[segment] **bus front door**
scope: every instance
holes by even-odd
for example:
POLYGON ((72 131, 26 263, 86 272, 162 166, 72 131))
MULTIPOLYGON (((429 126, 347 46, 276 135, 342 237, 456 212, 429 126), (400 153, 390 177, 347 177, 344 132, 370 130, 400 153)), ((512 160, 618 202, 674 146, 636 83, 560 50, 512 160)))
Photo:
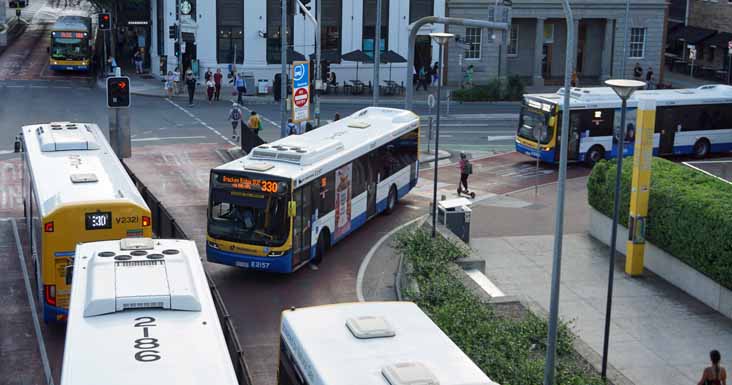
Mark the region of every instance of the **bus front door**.
POLYGON ((664 127, 661 131, 660 136, 659 151, 659 155, 673 155, 673 150, 675 138, 675 134, 676 130, 674 127, 664 127))
POLYGON ((294 220, 293 233, 293 256, 292 265, 293 269, 311 258, 311 245, 312 209, 312 201, 311 188, 312 182, 295 191, 295 196, 297 203, 296 216, 294 220))

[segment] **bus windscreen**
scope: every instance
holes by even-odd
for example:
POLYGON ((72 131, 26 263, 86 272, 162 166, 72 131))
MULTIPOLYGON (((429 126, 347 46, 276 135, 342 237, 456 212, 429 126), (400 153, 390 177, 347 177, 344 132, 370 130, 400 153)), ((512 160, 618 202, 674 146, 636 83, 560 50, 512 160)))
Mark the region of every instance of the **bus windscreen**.
POLYGON ((552 137, 553 129, 548 124, 546 114, 524 106, 521 111, 518 134, 519 137, 532 141, 539 142, 539 138, 541 144, 548 144, 552 137))
POLYGON ((288 204, 290 199, 289 188, 289 183, 281 180, 263 180, 257 177, 251 177, 236 175, 214 174, 210 197, 208 234, 215 238, 233 242, 269 246, 280 246, 285 243, 289 235, 290 219, 288 215, 288 204))
POLYGON ((52 40, 51 57, 56 60, 82 60, 87 58, 88 52, 88 44, 86 38, 77 38, 55 37, 52 40))

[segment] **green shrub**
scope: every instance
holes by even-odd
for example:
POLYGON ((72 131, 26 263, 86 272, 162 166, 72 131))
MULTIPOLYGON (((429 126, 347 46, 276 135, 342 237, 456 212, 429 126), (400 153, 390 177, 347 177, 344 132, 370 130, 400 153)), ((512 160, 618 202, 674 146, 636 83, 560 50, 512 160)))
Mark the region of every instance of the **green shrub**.
MULTIPOLYGON (((418 230, 410 232, 401 232, 397 238, 396 248, 412 267, 411 278, 418 283, 418 293, 408 291, 407 296, 418 304, 443 331, 493 380, 503 385, 542 384, 546 349, 547 327, 546 321, 530 313, 519 321, 498 317, 491 306, 482 303, 450 274, 447 267, 451 261, 467 253, 466 248, 439 237, 433 240, 427 231, 418 230)), ((583 367, 572 347, 572 336, 564 324, 559 328, 557 350, 557 384, 603 384, 598 376, 583 367)))
MULTIPOLYGON (((714 178, 681 165, 659 158, 653 158, 646 237, 649 241, 692 267, 728 289, 732 289, 732 218, 732 186, 714 178)), ((616 166, 614 161, 600 161, 593 169, 587 183, 589 204, 608 217, 612 217, 616 166)), ((632 173, 632 158, 626 158, 623 167, 619 217, 620 223, 627 227, 629 212, 630 193, 629 189, 632 173)))
POLYGON ((469 88, 463 88, 452 90, 452 98, 457 101, 489 101, 512 100, 521 100, 525 91, 525 85, 523 80, 518 76, 513 76, 509 77, 505 82, 497 78, 490 80, 486 85, 479 85, 469 88))

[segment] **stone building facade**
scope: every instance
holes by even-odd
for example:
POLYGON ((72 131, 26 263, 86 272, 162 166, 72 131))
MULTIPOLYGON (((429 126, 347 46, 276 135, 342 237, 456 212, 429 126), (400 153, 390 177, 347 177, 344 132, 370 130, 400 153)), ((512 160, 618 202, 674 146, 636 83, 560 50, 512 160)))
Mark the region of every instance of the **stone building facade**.
MULTIPOLYGON (((459 83, 466 66, 473 64, 475 71, 474 77, 478 82, 498 76, 517 75, 530 80, 535 86, 550 83, 560 84, 564 74, 567 39, 567 28, 563 9, 559 1, 538 0, 514 0, 510 10, 511 32, 506 34, 497 33, 494 40, 485 30, 479 38, 476 34, 464 27, 451 26, 448 31, 460 35, 460 41, 455 44, 457 50, 464 50, 462 56, 454 55, 448 63, 449 69, 448 78, 451 83, 459 83), (480 53, 475 53, 479 45, 480 53)), ((658 74, 663 60, 667 5, 666 0, 637 0, 632 2, 629 23, 627 53, 623 50, 625 21, 625 0, 574 0, 571 4, 575 20, 573 27, 578 38, 572 48, 575 68, 582 84, 595 84, 612 77, 631 77, 633 68, 637 62, 645 69, 651 67, 658 74)), ((447 14, 452 17, 478 18, 492 20, 495 0, 450 0, 447 4, 447 14)))

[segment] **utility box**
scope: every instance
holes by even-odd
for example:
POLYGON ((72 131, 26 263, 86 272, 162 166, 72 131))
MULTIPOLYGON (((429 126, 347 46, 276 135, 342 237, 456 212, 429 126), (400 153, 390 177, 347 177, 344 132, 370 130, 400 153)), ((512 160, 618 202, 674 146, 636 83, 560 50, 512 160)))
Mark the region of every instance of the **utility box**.
POLYGON ((438 202, 437 208, 438 222, 444 225, 457 236, 466 243, 469 243, 470 237, 470 229, 471 213, 472 211, 470 207, 471 201, 465 198, 458 198, 438 202))
POLYGON ((246 91, 245 95, 249 96, 253 96, 257 94, 257 92, 255 80, 253 73, 244 73, 243 75, 243 79, 245 83, 246 91))

